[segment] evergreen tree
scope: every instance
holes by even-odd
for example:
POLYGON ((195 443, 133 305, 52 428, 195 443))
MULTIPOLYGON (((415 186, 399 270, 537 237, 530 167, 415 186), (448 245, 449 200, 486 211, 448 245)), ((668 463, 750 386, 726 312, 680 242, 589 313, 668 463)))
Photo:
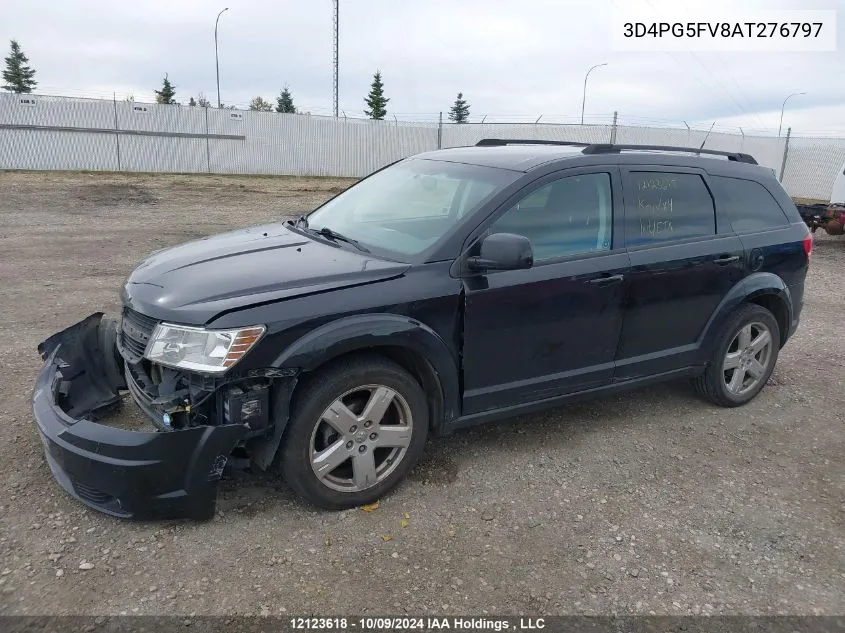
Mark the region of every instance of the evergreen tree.
POLYGON ((10 45, 10 55, 5 58, 6 67, 2 74, 3 81, 5 82, 4 89, 17 93, 31 93, 37 84, 34 78, 35 74, 35 70, 26 65, 29 60, 20 47, 19 43, 15 40, 11 40, 10 45))
POLYGON ((175 87, 170 83, 167 73, 163 79, 162 90, 154 90, 156 97, 156 103, 161 104, 175 104, 175 87))
POLYGON ((385 97, 383 90, 384 86, 382 82, 380 71, 377 71, 374 76, 368 96, 364 99, 369 109, 364 111, 365 115, 376 120, 382 120, 387 113, 386 106, 390 99, 385 97))
POLYGON ((197 103, 193 96, 191 96, 188 104, 190 106, 196 106, 197 104, 197 103))
POLYGON ((262 96, 258 96, 253 98, 249 105, 249 110, 253 111, 257 111, 268 112, 272 111, 272 104, 264 100, 262 96))
POLYGON ((456 123, 466 123, 468 120, 470 112, 469 110, 470 106, 463 98, 463 94, 459 92, 456 100, 449 112, 449 119, 456 123))
POLYGON ((280 93, 276 100, 277 103, 275 111, 279 113, 296 113, 296 109, 293 102, 292 96, 287 86, 285 86, 280 93))

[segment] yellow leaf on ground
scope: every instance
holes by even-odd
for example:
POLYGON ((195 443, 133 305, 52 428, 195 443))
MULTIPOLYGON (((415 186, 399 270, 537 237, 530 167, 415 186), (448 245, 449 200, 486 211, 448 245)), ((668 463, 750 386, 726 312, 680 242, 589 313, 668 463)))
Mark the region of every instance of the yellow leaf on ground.
POLYGON ((333 542, 332 538, 330 534, 328 534, 325 539, 325 544, 328 548, 329 547, 331 546, 333 542))
POLYGON ((409 522, 407 519, 403 519, 401 522, 401 526, 402 528, 406 528, 408 526, 409 522))
POLYGON ((393 537, 391 535, 387 534, 386 535, 382 535, 381 539, 385 542, 391 541, 393 537))
POLYGON ((406 512, 405 514, 404 512, 404 519, 408 520, 409 518, 410 520, 410 514, 406 512))
POLYGON ((370 504, 368 504, 361 506, 361 510, 365 511, 366 512, 372 512, 378 509, 379 507, 379 501, 370 504))

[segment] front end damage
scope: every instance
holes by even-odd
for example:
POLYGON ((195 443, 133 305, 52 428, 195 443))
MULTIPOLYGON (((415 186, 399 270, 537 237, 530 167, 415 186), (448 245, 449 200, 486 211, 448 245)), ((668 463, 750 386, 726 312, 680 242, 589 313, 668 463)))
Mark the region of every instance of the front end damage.
POLYGON ((265 469, 271 463, 279 444, 286 416, 276 424, 270 416, 271 404, 286 415, 286 404, 294 378, 285 371, 271 369, 230 376, 211 377, 164 367, 145 360, 142 351, 148 325, 142 316, 127 310, 120 324, 97 313, 43 341, 38 348, 44 362, 36 381, 32 399, 34 414, 44 447, 46 459, 58 483, 70 494, 92 508, 120 517, 140 519, 184 518, 209 519, 215 514, 218 482, 234 455, 265 469), (108 425, 104 419, 119 408, 126 390, 151 422, 148 431, 129 430, 108 425))

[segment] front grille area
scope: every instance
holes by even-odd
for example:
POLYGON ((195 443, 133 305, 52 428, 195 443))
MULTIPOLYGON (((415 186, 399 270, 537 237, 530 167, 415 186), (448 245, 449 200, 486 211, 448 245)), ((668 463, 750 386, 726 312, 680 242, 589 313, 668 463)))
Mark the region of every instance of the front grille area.
POLYGON ((129 356, 131 361, 136 362, 142 358, 147 345, 154 329, 158 321, 152 318, 148 317, 128 308, 124 308, 122 317, 120 337, 121 345, 129 356))
POLYGON ((161 429, 165 429, 162 419, 162 413, 154 408, 151 404, 156 394, 147 392, 144 388, 146 381, 135 374, 135 368, 128 365, 126 376, 128 389, 138 407, 157 428, 161 429))

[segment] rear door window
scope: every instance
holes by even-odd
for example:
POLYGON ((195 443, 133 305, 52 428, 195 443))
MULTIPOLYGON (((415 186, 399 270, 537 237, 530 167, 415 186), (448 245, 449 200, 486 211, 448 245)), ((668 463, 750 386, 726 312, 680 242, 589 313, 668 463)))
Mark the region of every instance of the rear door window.
POLYGON ((714 194, 719 205, 724 208, 733 228, 737 232, 757 231, 786 226, 790 221, 783 210, 768 190, 759 182, 720 176, 711 176, 711 182, 714 194))
POLYGON ((631 171, 629 179, 633 191, 626 205, 626 245, 632 247, 715 235, 715 209, 712 197, 702 177, 698 174, 645 171, 631 171))

